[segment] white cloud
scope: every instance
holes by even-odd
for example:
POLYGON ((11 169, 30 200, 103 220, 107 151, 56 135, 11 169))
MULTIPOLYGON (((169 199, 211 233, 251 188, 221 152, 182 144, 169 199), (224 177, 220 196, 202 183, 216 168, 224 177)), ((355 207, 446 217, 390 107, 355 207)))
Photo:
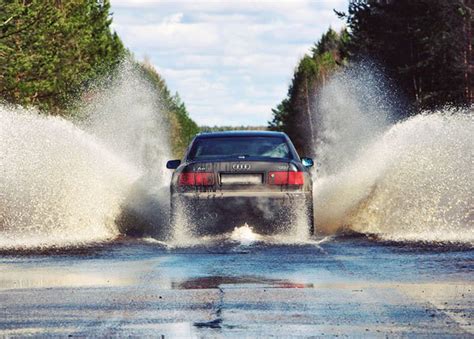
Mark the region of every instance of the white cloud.
POLYGON ((181 22, 183 18, 183 13, 176 13, 174 14, 164 18, 162 22, 166 25, 170 25, 177 24, 181 22))
POLYGON ((296 63, 330 26, 337 29, 343 26, 331 9, 345 10, 348 0, 298 1, 185 1, 111 0, 114 19, 113 27, 136 56, 140 58, 146 55, 163 75, 172 91, 178 91, 185 102, 192 117, 200 124, 236 124, 265 125, 271 116, 271 108, 277 105, 284 97, 296 63))

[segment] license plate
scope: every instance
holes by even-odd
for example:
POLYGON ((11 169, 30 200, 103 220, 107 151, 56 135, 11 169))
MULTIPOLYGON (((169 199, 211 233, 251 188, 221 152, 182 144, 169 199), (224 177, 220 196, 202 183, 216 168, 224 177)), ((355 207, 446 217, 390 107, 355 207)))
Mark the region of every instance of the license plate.
POLYGON ((221 174, 221 184, 239 184, 243 185, 260 184, 263 182, 263 175, 261 174, 221 174))

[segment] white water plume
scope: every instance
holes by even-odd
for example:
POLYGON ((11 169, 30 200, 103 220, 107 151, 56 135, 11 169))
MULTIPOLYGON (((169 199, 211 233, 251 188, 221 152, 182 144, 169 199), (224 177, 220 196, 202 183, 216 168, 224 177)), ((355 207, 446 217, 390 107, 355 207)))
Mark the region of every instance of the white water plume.
POLYGON ((168 140, 167 126, 159 93, 146 82, 131 62, 125 61, 120 67, 111 85, 106 83, 95 91, 92 100, 82 104, 80 115, 86 117, 85 121, 80 122, 80 126, 96 136, 114 152, 121 155, 125 159, 139 168, 142 172, 152 176, 155 180, 154 184, 162 185, 165 180, 169 180, 170 171, 163 166, 164 161, 168 158, 171 152, 168 140))
POLYGON ((377 111, 377 104, 368 98, 376 84, 370 81, 361 83, 360 77, 353 77, 350 73, 337 76, 323 91, 321 129, 322 136, 316 149, 320 153, 320 175, 315 184, 315 209, 317 228, 319 232, 332 233, 345 228, 363 233, 376 235, 384 239, 400 241, 459 242, 474 244, 472 163, 474 148, 472 137, 474 133, 474 115, 472 110, 456 111, 447 109, 418 115, 395 124, 390 123, 384 109, 377 111), (347 90, 352 86, 358 86, 366 91, 365 97, 355 93, 347 90), (375 112, 377 119, 371 119, 375 112), (385 115, 388 119, 379 119, 385 115))
MULTIPOLYGON (((74 123, 58 117, 39 115, 36 111, 13 107, 0 106, 0 249, 59 246, 75 246, 115 238, 124 229, 148 227, 150 231, 166 218, 163 210, 168 198, 159 194, 167 183, 163 163, 169 152, 166 130, 159 104, 159 95, 151 89, 130 64, 125 63, 116 78, 103 89, 92 90, 88 104, 82 106, 80 115, 88 117, 86 121, 81 120, 74 123)), ((146 233, 142 228, 135 233, 146 233)))
POLYGON ((36 112, 0 107, 0 119, 2 123, 0 129, 0 166, 2 174, 0 178, 0 248, 29 247, 56 245, 71 245, 110 239, 119 234, 113 219, 119 212, 123 198, 132 183, 138 178, 139 172, 112 153, 94 137, 79 129, 70 122, 60 118, 40 116, 36 112))
POLYGON ((244 225, 240 227, 235 227, 230 236, 230 239, 239 243, 243 245, 249 245, 253 243, 262 239, 262 236, 254 232, 252 228, 247 224, 244 225))

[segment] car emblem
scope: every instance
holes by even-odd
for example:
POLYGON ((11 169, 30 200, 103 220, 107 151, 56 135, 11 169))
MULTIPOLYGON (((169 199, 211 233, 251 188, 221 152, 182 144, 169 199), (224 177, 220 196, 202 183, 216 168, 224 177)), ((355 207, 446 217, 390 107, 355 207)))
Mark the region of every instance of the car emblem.
POLYGON ((233 170, 249 170, 251 169, 251 165, 249 164, 233 164, 232 167, 233 170))

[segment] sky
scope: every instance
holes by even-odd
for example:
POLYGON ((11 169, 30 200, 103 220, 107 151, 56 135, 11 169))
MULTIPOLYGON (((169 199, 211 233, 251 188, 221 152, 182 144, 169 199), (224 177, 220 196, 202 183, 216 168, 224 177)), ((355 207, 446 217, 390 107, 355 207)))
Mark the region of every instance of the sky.
POLYGON ((338 19, 332 9, 345 11, 349 0, 335 0, 225 1, 214 1, 111 0, 113 16, 112 28, 118 33, 125 45, 140 60, 147 59, 164 78, 171 92, 178 92, 185 103, 191 118, 201 125, 264 126, 271 118, 271 110, 285 98, 297 62, 314 44, 329 27, 338 30, 344 26, 342 20, 338 19))

